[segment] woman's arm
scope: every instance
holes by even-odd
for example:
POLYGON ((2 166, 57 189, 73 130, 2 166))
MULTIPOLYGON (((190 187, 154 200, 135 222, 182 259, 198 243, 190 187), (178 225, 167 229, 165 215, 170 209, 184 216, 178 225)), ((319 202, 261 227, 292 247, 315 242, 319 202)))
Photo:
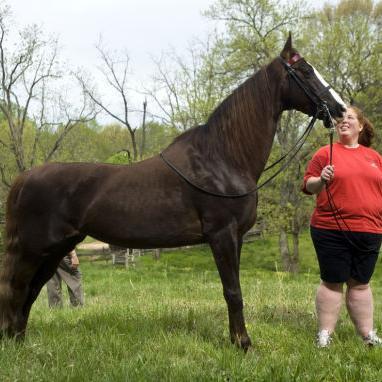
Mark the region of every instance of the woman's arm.
POLYGON ((318 177, 310 177, 306 182, 306 190, 311 193, 313 194, 317 194, 321 192, 324 187, 326 183, 328 183, 332 181, 334 177, 334 166, 326 165, 323 169, 320 176, 318 177))

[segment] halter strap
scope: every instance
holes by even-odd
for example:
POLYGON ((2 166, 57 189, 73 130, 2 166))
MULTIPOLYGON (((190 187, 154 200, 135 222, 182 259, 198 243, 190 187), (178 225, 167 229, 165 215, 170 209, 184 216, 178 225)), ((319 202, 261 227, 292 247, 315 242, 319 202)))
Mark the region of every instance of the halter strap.
MULTIPOLYGON (((318 107, 321 103, 322 105, 322 100, 320 98, 315 92, 308 88, 305 84, 296 73, 295 69, 293 67, 294 64, 303 58, 298 55, 300 57, 299 60, 295 60, 292 64, 286 61, 280 55, 279 57, 282 63, 288 74, 304 92, 309 99, 318 107)), ((297 54, 291 57, 289 61, 293 59, 293 57, 297 55, 297 54)))

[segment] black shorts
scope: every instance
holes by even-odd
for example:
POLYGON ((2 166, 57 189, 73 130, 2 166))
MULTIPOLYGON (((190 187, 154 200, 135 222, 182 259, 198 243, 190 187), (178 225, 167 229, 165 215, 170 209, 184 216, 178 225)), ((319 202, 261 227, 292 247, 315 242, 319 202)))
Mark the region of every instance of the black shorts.
POLYGON ((316 252, 319 264, 321 280, 331 283, 343 283, 347 281, 351 278, 363 284, 367 284, 373 274, 381 245, 382 238, 382 234, 361 232, 354 232, 329 230, 313 227, 310 230, 312 239, 316 252))

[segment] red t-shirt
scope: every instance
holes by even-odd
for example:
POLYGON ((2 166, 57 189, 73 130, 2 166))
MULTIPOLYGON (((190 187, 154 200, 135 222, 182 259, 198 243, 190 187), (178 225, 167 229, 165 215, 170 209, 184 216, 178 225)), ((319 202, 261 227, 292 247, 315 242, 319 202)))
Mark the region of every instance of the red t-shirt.
MULTIPOLYGON (((342 230, 361 232, 382 233, 382 156, 374 150, 361 145, 356 148, 348 148, 339 143, 334 143, 332 162, 334 169, 334 180, 328 185, 335 205, 346 224, 342 220, 337 213, 337 218, 342 230)), ((316 198, 316 207, 311 218, 311 225, 318 228, 340 230, 333 215, 333 211, 329 203, 325 186, 316 198)), ((306 182, 311 177, 319 177, 323 168, 329 164, 330 148, 328 144, 316 152, 309 163, 304 176, 303 192, 310 194, 306 189, 306 182)))

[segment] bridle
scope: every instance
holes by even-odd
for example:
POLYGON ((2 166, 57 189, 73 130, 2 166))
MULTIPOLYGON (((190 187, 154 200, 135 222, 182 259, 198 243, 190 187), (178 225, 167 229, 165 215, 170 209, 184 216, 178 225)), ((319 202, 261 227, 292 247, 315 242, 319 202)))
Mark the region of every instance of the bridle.
POLYGON ((265 172, 289 157, 289 159, 273 174, 261 184, 246 192, 235 194, 228 194, 209 191, 188 177, 164 156, 164 152, 160 152, 160 157, 166 164, 170 168, 184 180, 195 188, 209 195, 213 196, 229 198, 238 198, 245 197, 256 192, 274 179, 278 175, 287 168, 300 150, 310 134, 319 115, 324 113, 332 125, 331 131, 331 142, 334 131, 331 115, 326 103, 321 97, 325 92, 329 91, 330 86, 326 87, 319 93, 307 86, 303 80, 297 75, 296 71, 293 67, 294 64, 303 58, 296 52, 287 62, 280 56, 279 58, 287 72, 288 77, 294 80, 316 107, 316 112, 309 123, 307 127, 301 136, 289 151, 272 164, 264 169, 265 172))
MULTIPOLYGON (((297 141, 295 145, 284 155, 272 164, 265 168, 264 171, 268 170, 286 158, 296 147, 299 142, 307 135, 303 143, 305 142, 313 127, 319 115, 325 114, 330 124, 329 128, 330 148, 330 165, 332 158, 332 143, 335 129, 332 118, 328 107, 326 101, 322 100, 321 96, 330 90, 330 84, 318 93, 313 89, 309 88, 297 74, 295 69, 293 67, 294 64, 303 59, 297 52, 286 61, 279 55, 279 59, 286 70, 290 80, 293 79, 306 95, 316 106, 316 113, 302 135, 297 141)), ((293 159, 300 149, 303 146, 301 145, 291 159, 293 159)), ((289 166, 290 161, 288 163, 289 166)))
POLYGON ((310 100, 315 104, 316 108, 316 119, 319 114, 322 114, 326 116, 329 122, 330 126, 328 127, 329 131, 330 149, 330 165, 332 165, 332 160, 333 138, 335 129, 332 117, 328 107, 326 101, 322 100, 322 95, 329 91, 331 88, 330 84, 324 88, 324 89, 317 93, 314 89, 307 87, 297 74, 295 69, 293 67, 294 64, 303 59, 298 53, 294 53, 288 61, 285 61, 280 55, 280 59, 290 78, 292 78, 296 83, 303 91, 310 100))
MULTIPOLYGON (((322 109, 323 105, 326 105, 326 101, 322 100, 322 95, 326 93, 331 89, 330 85, 327 86, 319 92, 317 92, 306 85, 304 81, 298 76, 296 70, 292 67, 301 60, 305 59, 297 53, 296 53, 290 57, 288 61, 284 60, 281 56, 279 58, 288 74, 290 79, 293 79, 297 85, 301 88, 308 98, 314 103, 316 107, 322 109)), ((330 116, 329 109, 323 111, 328 113, 328 117, 330 116)))

